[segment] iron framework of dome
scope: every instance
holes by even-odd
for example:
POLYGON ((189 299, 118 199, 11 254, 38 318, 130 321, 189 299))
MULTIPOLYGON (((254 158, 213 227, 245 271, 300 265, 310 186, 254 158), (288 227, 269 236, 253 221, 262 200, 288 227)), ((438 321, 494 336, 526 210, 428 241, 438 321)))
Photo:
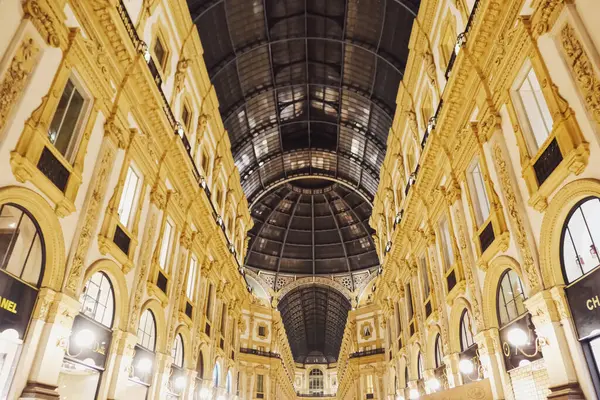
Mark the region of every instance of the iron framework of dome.
MULTIPOLYGON (((379 263, 368 220, 371 214, 371 206, 363 197, 339 184, 316 179, 307 179, 282 185, 261 198, 251 211, 255 224, 249 234, 251 238, 245 264, 250 268, 276 273, 272 289, 277 290, 278 275, 319 275, 350 274, 354 271, 377 267, 379 263)), ((351 292, 355 289, 352 281, 351 292)))

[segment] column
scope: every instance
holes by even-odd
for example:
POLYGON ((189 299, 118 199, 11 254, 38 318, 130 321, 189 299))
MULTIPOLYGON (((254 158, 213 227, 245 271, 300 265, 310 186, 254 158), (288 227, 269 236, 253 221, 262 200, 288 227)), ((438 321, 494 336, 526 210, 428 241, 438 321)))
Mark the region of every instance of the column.
POLYGON ((384 374, 384 369, 380 369, 376 371, 376 378, 377 376, 376 383, 376 398, 381 400, 386 399, 385 394, 384 382, 383 378, 384 374))
POLYGON ((508 383, 503 360, 502 350, 500 344, 499 331, 495 328, 491 328, 480 332, 474 337, 478 347, 480 361, 483 368, 484 376, 490 380, 491 389, 495 399, 504 399, 504 384, 508 383))
POLYGON ((448 384, 449 388, 453 388, 462 384, 462 380, 460 374, 458 365, 460 360, 460 353, 452 353, 444 356, 444 363, 446 367, 446 372, 448 380, 448 384))
POLYGON ((181 399, 193 399, 193 393, 198 390, 195 384, 195 379, 197 375, 197 371, 189 369, 185 369, 185 377, 186 381, 185 388, 181 395, 181 399))
POLYGON ((106 364, 106 376, 105 380, 108 381, 108 387, 103 385, 99 393, 99 399, 105 396, 110 399, 117 399, 122 398, 130 374, 129 370, 133 360, 133 349, 137 341, 137 336, 130 332, 120 330, 113 332, 113 336, 110 354, 106 364), (110 379, 108 376, 110 373, 110 379))
MULTIPOLYGON (((424 374, 423 378, 425 389, 425 393, 429 394, 429 391, 427 383, 432 379, 435 378, 435 370, 433 369, 426 369, 425 371, 424 369, 424 374)), ((442 382, 439 383, 442 384, 442 382)), ((439 389, 442 390, 442 388, 439 389)))
POLYGON ((532 316, 532 320, 538 337, 542 342, 541 349, 545 362, 549 379, 551 393, 547 398, 552 399, 584 399, 583 394, 579 385, 565 333, 560 321, 560 316, 550 290, 545 290, 539 292, 524 302, 532 316))
POLYGON ((25 360, 33 355, 33 362, 26 386, 22 393, 20 398, 33 399, 46 399, 58 398, 57 386, 68 338, 69 338, 74 318, 80 310, 80 303, 73 298, 63 293, 56 293, 49 289, 45 288, 40 292, 37 306, 29 329, 31 337, 39 337, 37 344, 30 343, 27 354, 23 354, 25 360))
POLYGON ((150 388, 148 396, 149 399, 160 399, 166 397, 165 395, 167 388, 167 384, 170 374, 170 370, 172 362, 172 358, 170 354, 160 353, 160 352, 156 354, 155 359, 156 370, 151 388, 150 388))

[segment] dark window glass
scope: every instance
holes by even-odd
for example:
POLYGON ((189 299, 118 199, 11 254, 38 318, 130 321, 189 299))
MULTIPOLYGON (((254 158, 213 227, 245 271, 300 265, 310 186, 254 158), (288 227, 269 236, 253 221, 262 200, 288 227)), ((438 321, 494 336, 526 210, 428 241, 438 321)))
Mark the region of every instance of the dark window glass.
POLYGON ((441 338, 440 334, 438 334, 435 340, 435 362, 436 368, 440 367, 444 364, 443 359, 443 352, 442 347, 441 338))
POLYGON ((158 63, 164 70, 166 58, 166 52, 161 40, 157 36, 155 43, 154 50, 154 54, 158 63))

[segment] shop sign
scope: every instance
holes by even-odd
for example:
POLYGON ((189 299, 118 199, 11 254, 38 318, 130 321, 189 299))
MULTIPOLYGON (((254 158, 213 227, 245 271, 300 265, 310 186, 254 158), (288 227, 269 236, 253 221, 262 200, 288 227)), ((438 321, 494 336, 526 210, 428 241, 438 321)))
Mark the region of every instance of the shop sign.
POLYGON ((111 341, 111 330, 104 326, 80 314, 74 318, 71 336, 69 340, 67 355, 71 358, 81 361, 88 365, 103 368, 111 341), (88 336, 89 340, 80 340, 78 336, 82 334, 88 336), (86 342, 84 345, 82 342, 86 342))
POLYGON ((600 334, 600 269, 598 269, 566 288, 566 292, 574 322, 580 339, 582 339, 600 334))
POLYGON ((0 333, 7 329, 13 329, 18 331, 20 340, 24 338, 30 318, 31 318, 37 297, 38 291, 34 288, 13 277, 3 270, 0 273, 0 333))

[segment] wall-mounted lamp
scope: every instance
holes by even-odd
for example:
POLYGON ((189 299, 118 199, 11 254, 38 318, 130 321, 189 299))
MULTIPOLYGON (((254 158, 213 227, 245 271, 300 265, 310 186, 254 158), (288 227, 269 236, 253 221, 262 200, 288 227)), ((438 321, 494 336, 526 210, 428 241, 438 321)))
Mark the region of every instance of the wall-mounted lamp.
POLYGON ((416 181, 416 173, 414 172, 410 174, 408 181, 409 185, 413 185, 416 181))
POLYGON ((224 225, 223 224, 223 220, 221 216, 219 215, 217 215, 216 220, 217 224, 220 226, 224 225))
POLYGON ((208 388, 204 387, 199 391, 199 395, 200 399, 204 400, 208 400, 210 398, 211 394, 210 390, 208 388))
POLYGON ((140 41, 138 50, 143 54, 143 57, 147 64, 148 63, 149 63, 151 59, 151 56, 148 45, 143 41, 140 41))
POLYGON ((403 214, 403 210, 402 210, 398 212, 395 217, 394 222, 396 225, 400 223, 402 219, 403 214))
POLYGON ((429 392, 434 392, 440 389, 441 387, 441 382, 435 377, 433 377, 426 382, 426 387, 428 388, 429 392))
POLYGON ((385 252, 388 253, 391 251, 392 246, 392 242, 390 241, 389 241, 386 243, 385 252))
POLYGON ((200 186, 204 189, 205 189, 207 185, 206 180, 204 176, 200 176, 200 186))
MULTIPOLYGON (((542 337, 537 337, 533 340, 534 352, 532 353, 528 353, 522 349, 524 347, 531 344, 530 335, 520 327, 513 327, 507 332, 507 336, 508 343, 504 342, 502 346, 503 348, 503 352, 507 358, 510 356, 511 350, 510 345, 514 346, 515 350, 515 355, 521 354, 528 358, 536 357, 541 350, 542 347, 548 345, 547 339, 542 337)), ((525 362, 529 360, 521 360, 525 362)), ((521 363, 518 364, 522 367, 521 363)))
POLYGON ((428 121, 427 128, 427 132, 430 133, 435 129, 437 121, 436 117, 431 117, 428 121))
POLYGON ((183 126, 180 122, 176 122, 175 127, 175 133, 181 137, 182 139, 184 136, 184 131, 183 126))

